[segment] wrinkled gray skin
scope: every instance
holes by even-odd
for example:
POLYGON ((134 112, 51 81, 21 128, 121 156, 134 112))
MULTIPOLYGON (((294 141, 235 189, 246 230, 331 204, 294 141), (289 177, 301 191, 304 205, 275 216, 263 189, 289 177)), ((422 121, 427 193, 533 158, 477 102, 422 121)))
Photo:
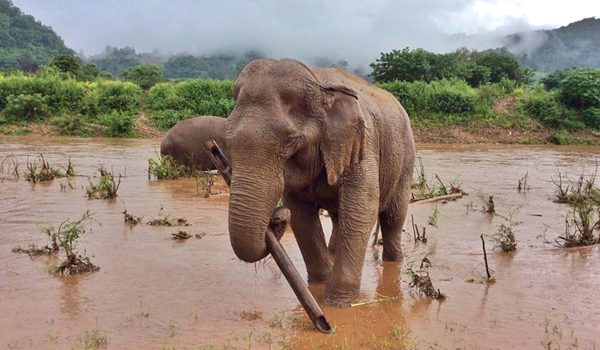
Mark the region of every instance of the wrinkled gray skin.
POLYGON ((309 282, 326 282, 325 303, 337 306, 348 306, 358 295, 364 258, 370 231, 379 217, 383 239, 383 259, 395 261, 401 258, 401 233, 409 201, 415 150, 411 128, 406 112, 392 95, 340 69, 311 69, 296 61, 288 60, 277 61, 262 59, 247 64, 236 80, 234 88, 235 106, 227 121, 227 139, 233 170, 229 208, 229 227, 231 244, 236 255, 245 262, 255 262, 266 256, 265 230, 280 198, 284 197, 284 205, 291 210, 291 226, 307 267, 309 282), (321 207, 331 213, 333 236, 328 251, 318 214, 321 207))
POLYGON ((177 163, 182 164, 192 169, 207 170, 212 170, 216 169, 208 156, 204 150, 204 143, 213 138, 228 158, 230 156, 226 146, 225 137, 225 118, 213 116, 201 116, 183 120, 179 122, 169 130, 162 140, 160 149, 161 155, 170 155, 177 163))

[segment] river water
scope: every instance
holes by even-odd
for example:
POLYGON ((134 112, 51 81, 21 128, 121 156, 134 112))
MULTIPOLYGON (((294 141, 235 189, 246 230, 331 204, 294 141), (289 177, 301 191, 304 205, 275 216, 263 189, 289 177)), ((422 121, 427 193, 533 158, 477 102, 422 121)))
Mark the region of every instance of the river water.
MULTIPOLYGON (((23 349, 35 348, 58 349, 81 347, 105 338, 110 349, 168 348, 187 349, 338 348, 342 349, 451 348, 479 349, 530 348, 590 348, 600 346, 600 247, 562 249, 552 243, 562 233, 568 206, 552 202, 557 169, 575 178, 581 174, 591 175, 600 156, 600 147, 482 146, 417 145, 431 185, 436 173, 447 184, 458 184, 470 195, 451 203, 412 204, 409 210, 418 226, 427 226, 427 243, 414 243, 410 229, 403 242, 405 257, 401 263, 382 262, 380 247, 369 248, 365 260, 359 306, 343 309, 323 308, 336 333, 327 336, 315 332, 273 260, 248 265, 234 257, 227 234, 227 194, 222 181, 215 186, 220 193, 207 198, 198 197, 195 179, 147 180, 147 166, 149 157, 156 157, 159 140, 142 140, 20 137, 0 137, 0 162, 10 155, 4 163, 0 183, 0 348, 23 349), (54 277, 47 269, 58 260, 12 253, 12 247, 47 243, 41 228, 79 217, 88 208, 96 219, 77 247, 102 269, 93 273, 68 277, 54 277), (27 159, 34 160, 40 152, 52 164, 65 164, 70 156, 77 175, 69 186, 64 178, 34 185, 24 180, 27 159), (496 283, 483 283, 485 273, 480 234, 491 235, 510 217, 520 224, 514 229, 518 245, 516 253, 506 254, 492 249, 494 243, 487 238, 488 258, 496 283), (430 274, 434 286, 448 297, 442 302, 421 297, 410 289, 407 267, 418 262, 426 253, 432 264, 430 274), (88 200, 84 189, 100 165, 123 176, 117 200, 88 200), (192 224, 187 228, 124 224, 123 209, 146 220, 157 216, 160 209, 174 217, 184 217, 192 224), (498 216, 482 213, 483 198, 493 194, 498 216), (180 242, 169 239, 179 228, 199 237, 180 242), (529 192, 517 192, 517 181, 528 172, 529 192), (13 158, 20 163, 21 178, 16 179, 9 173, 13 158), (437 206, 437 228, 426 224, 437 206)), ((304 277, 304 265, 291 232, 286 232, 281 242, 304 277)), ((323 286, 310 286, 319 302, 322 298, 323 286)), ((327 235, 331 228, 328 218, 322 218, 327 235)))

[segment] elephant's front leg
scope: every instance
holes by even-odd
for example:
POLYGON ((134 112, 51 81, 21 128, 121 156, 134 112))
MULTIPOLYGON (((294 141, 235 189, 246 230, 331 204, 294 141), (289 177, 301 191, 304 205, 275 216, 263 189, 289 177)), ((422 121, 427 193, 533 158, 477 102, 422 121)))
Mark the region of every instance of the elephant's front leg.
POLYGON ((313 203, 300 200, 290 195, 286 195, 284 199, 285 205, 291 210, 291 226, 298 244, 307 268, 308 278, 309 282, 325 282, 329 277, 332 267, 332 263, 329 258, 325 238, 319 216, 318 208, 313 203))
POLYGON ((338 222, 339 230, 336 235, 334 267, 327 285, 325 302, 330 305, 342 307, 347 306, 357 297, 359 292, 363 265, 369 238, 370 232, 375 223, 378 209, 379 193, 376 186, 350 186, 341 189, 338 216, 338 222))

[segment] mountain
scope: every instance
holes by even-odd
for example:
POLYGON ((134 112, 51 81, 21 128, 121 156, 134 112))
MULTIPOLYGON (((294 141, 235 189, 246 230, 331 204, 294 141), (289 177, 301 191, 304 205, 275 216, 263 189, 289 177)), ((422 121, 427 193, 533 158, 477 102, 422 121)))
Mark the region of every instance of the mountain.
POLYGON ((21 69, 25 71, 35 71, 38 66, 46 64, 55 56, 61 54, 75 54, 72 50, 66 47, 62 39, 55 33, 51 27, 44 25, 37 21, 32 16, 24 14, 9 0, 0 0, 0 69, 21 69))
POLYGON ((516 33, 503 38, 504 47, 512 53, 526 66, 535 70, 546 71, 574 67, 600 67, 600 19, 590 17, 556 29, 516 33))

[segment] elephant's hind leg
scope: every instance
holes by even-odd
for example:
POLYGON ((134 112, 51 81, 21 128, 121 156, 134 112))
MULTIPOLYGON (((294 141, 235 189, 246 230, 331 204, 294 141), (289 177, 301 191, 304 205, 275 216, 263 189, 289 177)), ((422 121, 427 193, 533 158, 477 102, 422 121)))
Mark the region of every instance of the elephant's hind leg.
POLYGON ((391 201, 388 207, 384 211, 379 214, 383 243, 383 260, 392 261, 397 261, 402 258, 401 238, 403 226, 406 218, 409 201, 408 199, 410 194, 410 181, 405 184, 400 184, 401 187, 397 194, 391 201))
POLYGON ((329 241, 328 245, 328 249, 330 254, 335 254, 336 247, 336 243, 339 235, 339 229, 338 214, 329 212, 331 213, 329 213, 332 224, 332 232, 329 241))
POLYGON ((325 282, 329 277, 332 267, 332 263, 329 258, 325 239, 317 207, 312 203, 302 201, 290 196, 286 196, 284 202, 291 212, 291 226, 298 244, 307 268, 308 278, 309 282, 325 282))

